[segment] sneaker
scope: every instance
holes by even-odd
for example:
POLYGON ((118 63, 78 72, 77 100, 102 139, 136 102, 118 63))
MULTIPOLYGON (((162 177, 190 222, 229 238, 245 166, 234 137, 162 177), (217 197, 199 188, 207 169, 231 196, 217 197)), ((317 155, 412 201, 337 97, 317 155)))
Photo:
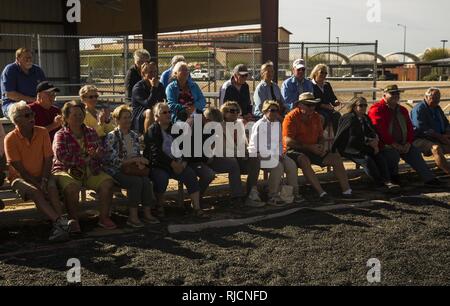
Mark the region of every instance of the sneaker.
POLYGON ((270 198, 269 198, 267 202, 267 205, 278 207, 284 207, 288 204, 286 202, 282 200, 279 196, 274 196, 270 198))
POLYGON ((299 195, 295 195, 294 198, 294 199, 293 203, 296 204, 300 204, 306 201, 306 200, 303 196, 299 195))
POLYGON ((58 221, 56 222, 54 222, 51 234, 49 237, 49 241, 54 242, 63 242, 69 240, 70 238, 69 232, 66 230, 60 225, 58 221))
POLYGON ((392 182, 386 182, 382 185, 388 189, 391 190, 400 188, 400 185, 396 184, 395 184, 392 182))
POLYGON ((254 201, 258 202, 262 202, 260 197, 259 194, 259 193, 256 187, 253 187, 250 192, 248 196, 248 198, 254 201))
POLYGON ((141 221, 135 222, 136 221, 127 220, 126 224, 131 227, 134 228, 143 228, 144 226, 144 225, 141 221))
POLYGON ((81 234, 81 230, 79 222, 76 220, 72 219, 68 221, 69 233, 72 234, 81 234))
POLYGON ((249 197, 248 197, 245 202, 245 205, 249 207, 258 208, 263 207, 267 204, 261 201, 256 201, 252 199, 249 197))
POLYGON ((69 220, 64 216, 60 216, 56 221, 57 224, 64 230, 68 232, 70 232, 70 225, 69 220))

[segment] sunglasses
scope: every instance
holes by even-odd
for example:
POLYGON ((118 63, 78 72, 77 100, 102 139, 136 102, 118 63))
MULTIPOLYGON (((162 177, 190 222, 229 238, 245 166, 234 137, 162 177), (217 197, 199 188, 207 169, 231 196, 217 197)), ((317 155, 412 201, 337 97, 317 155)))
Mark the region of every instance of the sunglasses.
POLYGON ((317 106, 314 104, 307 103, 303 103, 304 106, 312 108, 317 106))
POLYGON ((226 112, 233 114, 239 113, 239 110, 237 109, 230 109, 226 112))
POLYGON ((169 111, 162 111, 160 114, 164 115, 172 113, 169 111))
POLYGON ((244 78, 247 78, 248 76, 248 74, 240 74, 238 75, 244 78))
POLYGON ((299 71, 305 71, 307 69, 303 68, 300 68, 295 70, 299 71))
POLYGON ((95 98, 96 99, 100 96, 98 95, 89 95, 91 96, 86 96, 87 99, 94 99, 95 98))
POLYGON ((367 107, 369 105, 365 104, 359 104, 356 106, 363 108, 363 107, 367 107))
POLYGON ((279 111, 279 109, 269 109, 268 111, 272 113, 280 112, 279 111))

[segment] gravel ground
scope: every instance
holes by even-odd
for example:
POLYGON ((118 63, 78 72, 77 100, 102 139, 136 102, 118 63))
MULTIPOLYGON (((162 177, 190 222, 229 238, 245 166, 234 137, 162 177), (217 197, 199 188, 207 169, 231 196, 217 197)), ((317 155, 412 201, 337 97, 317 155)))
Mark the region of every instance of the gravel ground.
MULTIPOLYGON (((385 200, 364 208, 352 208, 325 212, 303 210, 291 215, 244 226, 222 229, 211 229, 195 233, 168 234, 167 227, 168 223, 200 221, 188 215, 182 209, 174 207, 169 208, 169 216, 162 225, 152 226, 139 231, 123 230, 116 234, 107 235, 94 231, 88 236, 62 244, 48 244, 46 240, 49 228, 49 224, 41 223, 0 229, 0 285, 67 285, 66 275, 68 258, 78 258, 81 263, 81 280, 83 285, 369 285, 366 276, 369 269, 366 265, 368 259, 377 258, 381 264, 381 285, 450 285, 450 196, 446 187, 440 190, 427 190, 414 183, 400 193, 406 197, 396 198, 391 194, 382 193, 375 189, 363 192, 364 181, 358 180, 351 183, 365 198, 385 200), (440 192, 426 198, 418 198, 413 195, 431 192, 440 192)), ((242 217, 259 213, 254 211, 243 211, 239 215, 222 207, 211 213, 211 219, 229 216, 242 217)), ((82 224, 85 230, 90 231, 95 228, 95 219, 87 217, 82 224)), ((336 183, 330 183, 325 188, 335 194, 338 188, 336 183)), ((125 221, 125 216, 116 213, 113 218, 122 225, 125 221)), ((219 195, 209 199, 211 205, 223 201, 219 195)), ((416 182, 417 176, 410 174, 405 177, 408 182, 416 182)))

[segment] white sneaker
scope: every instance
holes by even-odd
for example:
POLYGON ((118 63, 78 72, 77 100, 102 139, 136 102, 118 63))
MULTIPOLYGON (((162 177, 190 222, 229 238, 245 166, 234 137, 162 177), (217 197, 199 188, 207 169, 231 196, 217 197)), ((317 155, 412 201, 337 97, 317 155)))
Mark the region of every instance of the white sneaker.
POLYGON ((267 202, 267 204, 272 206, 279 207, 284 207, 289 204, 287 203, 280 198, 281 197, 277 195, 270 198, 269 199, 267 202))
POLYGON ((256 208, 260 208, 265 206, 267 204, 261 201, 257 201, 253 200, 249 197, 248 197, 245 202, 245 205, 251 207, 256 208))
POLYGON ((262 202, 258 192, 257 187, 253 187, 250 192, 248 198, 254 201, 258 202, 262 202))

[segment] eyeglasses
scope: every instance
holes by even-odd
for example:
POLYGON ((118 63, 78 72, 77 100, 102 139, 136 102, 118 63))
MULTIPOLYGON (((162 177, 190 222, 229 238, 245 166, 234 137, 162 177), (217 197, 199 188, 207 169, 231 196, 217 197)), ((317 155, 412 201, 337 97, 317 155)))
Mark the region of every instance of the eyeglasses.
POLYGON ((269 109, 268 111, 272 113, 280 112, 279 111, 279 109, 269 109))
POLYGON ((239 110, 237 109, 230 109, 226 112, 233 114, 239 113, 239 110))
POLYGON ((33 118, 35 117, 35 113, 33 112, 29 112, 25 113, 19 116, 26 118, 27 119, 33 118))
POLYGON ((93 98, 98 99, 99 95, 89 95, 91 96, 86 96, 87 99, 95 99, 93 98))

